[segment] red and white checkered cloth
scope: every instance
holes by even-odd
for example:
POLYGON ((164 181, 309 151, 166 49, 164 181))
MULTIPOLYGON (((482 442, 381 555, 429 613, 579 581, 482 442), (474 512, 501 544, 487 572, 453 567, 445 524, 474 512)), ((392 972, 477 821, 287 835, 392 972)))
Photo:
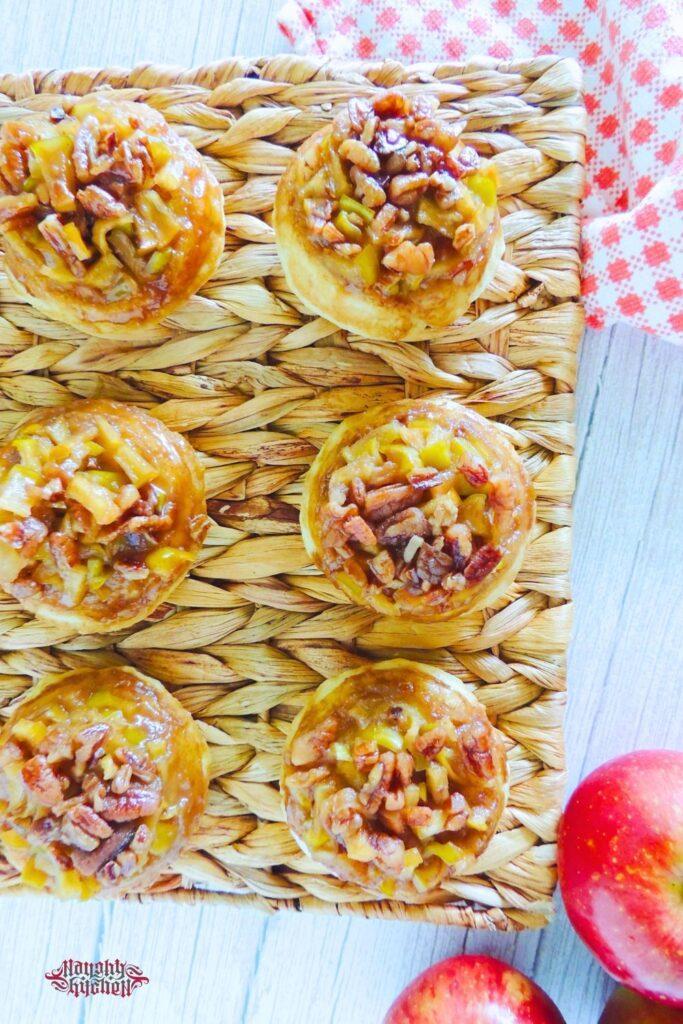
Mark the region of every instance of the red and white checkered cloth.
POLYGON ((288 0, 277 18, 282 32, 299 53, 368 59, 394 57, 403 61, 461 60, 472 54, 486 54, 503 60, 533 54, 561 53, 574 56, 584 68, 589 127, 587 192, 584 207, 584 293, 589 325, 597 327, 620 319, 683 344, 683 5, 680 0, 300 0, 288 0))

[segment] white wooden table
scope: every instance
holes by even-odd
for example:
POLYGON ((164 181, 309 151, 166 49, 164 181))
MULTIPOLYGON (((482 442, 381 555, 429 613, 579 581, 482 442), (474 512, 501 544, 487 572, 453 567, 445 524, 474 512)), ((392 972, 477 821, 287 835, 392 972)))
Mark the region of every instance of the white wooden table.
MULTIPOLYGON (((419 925, 290 914, 269 917, 219 906, 177 907, 170 903, 141 906, 104 904, 78 905, 4 897, 0 902, 0 1020, 21 1024, 377 1024, 394 996, 414 975, 436 960, 467 950, 500 955, 532 975, 556 999, 569 1024, 595 1024, 611 984, 572 933, 560 908, 555 922, 543 932, 506 936, 419 925), (94 961, 114 956, 139 965, 151 982, 125 1001, 101 996, 80 1001, 53 991, 42 976, 66 957, 94 961)), ((683 528, 683 350, 622 327, 601 333, 588 332, 583 345, 579 392, 579 471, 573 573, 576 621, 570 664, 570 707, 566 733, 571 785, 597 763, 635 747, 681 747, 683 714, 683 528)), ((22 0, 0 0, 0 64, 3 70, 132 64, 143 61, 189 66, 238 53, 255 55, 285 50, 273 19, 280 0, 22 0)))

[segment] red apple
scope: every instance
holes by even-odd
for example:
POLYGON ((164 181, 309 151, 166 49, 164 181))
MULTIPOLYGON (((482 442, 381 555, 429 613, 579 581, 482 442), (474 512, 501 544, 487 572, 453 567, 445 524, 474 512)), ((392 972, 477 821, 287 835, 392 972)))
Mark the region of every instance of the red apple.
POLYGON ((683 1024, 683 1011, 647 1000, 638 994, 625 988, 620 987, 615 990, 604 1009, 598 1024, 683 1024))
POLYGON ((560 827, 558 856, 561 891, 570 921, 588 947, 613 977, 646 997, 671 1006, 683 1007, 683 752, 663 751, 640 751, 622 756, 599 767, 578 786, 567 806, 560 827))
POLYGON ((403 992, 391 1007, 383 1024, 485 1024, 566 1024, 556 1006, 538 986, 524 975, 500 960, 482 955, 462 955, 445 960, 433 966, 417 977, 403 992))

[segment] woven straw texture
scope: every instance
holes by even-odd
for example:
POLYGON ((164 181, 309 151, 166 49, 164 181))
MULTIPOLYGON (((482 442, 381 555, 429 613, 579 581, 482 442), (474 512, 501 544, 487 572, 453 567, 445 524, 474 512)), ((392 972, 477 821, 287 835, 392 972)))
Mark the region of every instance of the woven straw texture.
MULTIPOLYGON (((570 632, 569 571, 573 455, 573 390, 582 311, 579 301, 579 205, 583 187, 584 120, 579 69, 572 61, 551 56, 503 65, 492 60, 406 67, 396 63, 336 64, 295 56, 259 60, 235 59, 190 71, 158 66, 0 75, 0 121, 53 107, 58 93, 83 94, 98 88, 153 105, 202 152, 223 187, 228 228, 225 254, 213 279, 184 309, 136 343, 87 338, 44 318, 14 295, 0 270, 0 435, 34 408, 94 394, 141 405, 189 438, 205 462, 212 527, 200 561, 166 607, 167 617, 112 637, 81 637, 26 615, 6 596, 0 601, 0 714, 43 672, 125 661, 162 680, 199 720, 212 749, 210 803, 193 848, 154 890, 185 900, 219 899, 268 909, 289 908, 514 930, 547 923, 555 881, 555 833, 562 794, 566 648, 570 632), (498 164, 506 254, 490 290, 455 326, 421 343, 384 343, 348 335, 307 312, 287 289, 279 264, 270 217, 278 178, 298 143, 325 124, 348 98, 390 85, 434 92, 445 106, 468 116, 467 139, 498 164), (511 777, 510 801, 498 832, 470 875, 451 881, 418 906, 378 900, 333 878, 299 851, 283 819, 277 787, 283 741, 291 719, 321 679, 367 660, 398 655, 438 664, 468 683, 506 737, 511 777), (521 571, 506 597, 489 610, 428 627, 388 621, 348 603, 309 563, 298 530, 298 507, 304 473, 331 428, 343 417, 383 402, 442 389, 500 424, 526 461, 537 492, 538 522, 521 571)), ((17 877, 0 863, 1 889, 17 892, 17 877)))

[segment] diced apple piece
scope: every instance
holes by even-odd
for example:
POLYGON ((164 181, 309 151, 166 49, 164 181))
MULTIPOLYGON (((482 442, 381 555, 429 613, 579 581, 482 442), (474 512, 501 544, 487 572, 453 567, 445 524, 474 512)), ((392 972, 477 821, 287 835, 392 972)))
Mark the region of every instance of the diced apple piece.
POLYGON ((151 571, 161 576, 167 576, 172 574, 181 565, 185 565, 193 560, 191 555, 181 549, 172 547, 159 547, 146 556, 145 563, 151 571))
POLYGON ((486 494, 472 494, 465 499, 460 506, 459 515, 459 521, 465 523, 469 526, 473 533, 484 538, 488 537, 490 533, 491 525, 490 521, 486 513, 487 499, 486 494))
POLYGON ((23 883, 33 888, 40 889, 44 888, 48 878, 47 874, 36 867, 35 862, 35 858, 31 857, 22 868, 20 877, 23 883))
POLYGON ((29 559, 24 556, 18 551, 3 540, 0 539, 0 583, 5 585, 14 581, 25 566, 29 564, 29 559))
POLYGON ((438 858, 431 857, 428 861, 414 872, 412 879, 414 885, 419 892, 425 892, 434 887, 437 883, 443 870, 438 858))
POLYGON ((140 252, 144 253, 156 249, 163 249, 170 245, 182 229, 181 223, 158 193, 152 190, 142 190, 136 198, 135 203, 139 218, 136 225, 140 252))
POLYGON ((120 465, 130 480, 136 487, 140 487, 154 479, 158 474, 158 470, 153 466, 127 442, 123 441, 117 448, 113 455, 114 460, 120 465))
POLYGON ((29 436, 31 437, 20 436, 12 442, 13 447, 19 452, 22 465, 36 473, 40 472, 43 462, 51 450, 52 446, 50 442, 47 438, 43 437, 29 436))
POLYGON ((361 831, 347 838, 346 843, 347 855, 353 860, 365 863, 369 863, 376 857, 377 853, 375 849, 368 841, 361 831))
POLYGON ((122 439, 117 427, 103 416, 97 416, 96 420, 100 438, 106 449, 110 451, 115 451, 122 439))
POLYGON ((420 454, 422 461, 425 466, 429 466, 441 471, 449 469, 451 465, 451 456, 450 445, 446 439, 441 439, 429 444, 423 448, 420 454))
POLYGON ((159 821, 156 827, 153 840, 150 847, 150 851, 153 855, 158 856, 162 855, 170 849, 177 836, 177 825, 173 822, 169 822, 159 821))
POLYGON ((424 841, 444 830, 445 824, 445 812, 441 810, 433 810, 431 816, 429 823, 425 825, 412 827, 412 831, 416 834, 421 841, 424 841))
POLYGON ((60 575, 62 575, 64 594, 72 607, 79 605, 87 593, 88 575, 86 566, 82 565, 78 565, 67 569, 60 569, 60 575))
POLYGON ((425 848, 425 854, 428 856, 436 856, 448 865, 453 865, 462 859, 464 855, 462 849, 452 842, 441 843, 437 842, 431 842, 425 848))
POLYGON ((404 739, 400 732, 388 726, 379 724, 372 724, 363 730, 362 734, 364 738, 374 741, 380 746, 395 752, 403 750, 404 743, 404 739))
POLYGON ((66 492, 67 497, 79 503, 91 513, 96 522, 100 525, 107 525, 115 521, 121 514, 121 510, 115 500, 113 492, 93 478, 91 473, 85 471, 75 473, 68 485, 66 492))
POLYGON ((13 466, 0 484, 0 509, 22 517, 28 517, 31 513, 33 501, 36 495, 36 485, 39 479, 37 474, 23 466, 13 466))
POLYGON ((43 721, 21 718, 16 721, 11 731, 13 736, 21 741, 25 741, 36 747, 44 739, 47 731, 47 727, 43 721))

